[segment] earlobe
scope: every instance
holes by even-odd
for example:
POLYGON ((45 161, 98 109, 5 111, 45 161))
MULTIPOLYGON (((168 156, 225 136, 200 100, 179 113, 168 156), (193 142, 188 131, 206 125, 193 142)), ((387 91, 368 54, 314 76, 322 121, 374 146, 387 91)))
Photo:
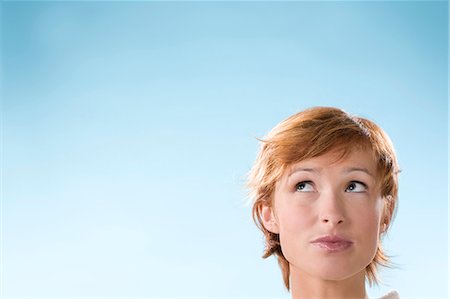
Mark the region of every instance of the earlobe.
POLYGON ((270 206, 264 205, 261 209, 260 213, 263 224, 265 228, 269 231, 273 233, 278 234, 279 232, 278 224, 273 212, 273 210, 270 206))

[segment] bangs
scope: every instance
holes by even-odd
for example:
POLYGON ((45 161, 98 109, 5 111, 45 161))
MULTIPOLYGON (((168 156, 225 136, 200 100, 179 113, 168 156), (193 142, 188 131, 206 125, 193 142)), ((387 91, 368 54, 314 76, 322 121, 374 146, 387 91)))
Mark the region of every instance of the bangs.
POLYGON ((297 135, 290 138, 283 138, 283 140, 267 140, 273 150, 273 156, 280 165, 286 166, 329 153, 336 153, 336 163, 349 156, 352 152, 360 150, 366 150, 373 153, 374 149, 367 133, 357 127, 342 128, 326 132, 303 131, 299 131, 297 135))

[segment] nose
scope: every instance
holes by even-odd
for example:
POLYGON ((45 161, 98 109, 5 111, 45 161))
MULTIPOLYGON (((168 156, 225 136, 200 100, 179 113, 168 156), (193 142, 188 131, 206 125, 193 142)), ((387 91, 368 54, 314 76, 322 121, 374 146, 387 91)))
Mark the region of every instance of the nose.
POLYGON ((331 192, 323 195, 320 201, 319 219, 321 223, 325 225, 330 226, 342 225, 345 221, 345 208, 341 199, 334 193, 331 192))

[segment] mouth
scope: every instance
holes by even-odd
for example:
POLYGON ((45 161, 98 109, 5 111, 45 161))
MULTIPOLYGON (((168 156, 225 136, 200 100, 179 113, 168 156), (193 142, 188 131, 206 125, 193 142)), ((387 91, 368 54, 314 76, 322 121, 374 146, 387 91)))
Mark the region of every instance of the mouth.
POLYGON ((353 244, 353 242, 349 240, 339 236, 333 236, 327 235, 329 236, 322 237, 315 240, 311 242, 311 244, 320 250, 323 250, 330 253, 341 252, 346 250, 350 248, 353 244))

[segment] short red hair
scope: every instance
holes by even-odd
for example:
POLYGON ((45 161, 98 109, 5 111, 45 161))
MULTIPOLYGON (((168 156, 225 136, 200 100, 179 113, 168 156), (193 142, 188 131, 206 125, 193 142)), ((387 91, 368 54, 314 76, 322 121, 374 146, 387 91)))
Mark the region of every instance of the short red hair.
MULTIPOLYGON (((328 107, 315 107, 300 112, 291 116, 274 127, 262 141, 261 148, 256 160, 249 174, 248 185, 253 202, 252 215, 256 224, 265 236, 266 246, 263 259, 275 254, 281 268, 285 286, 289 291, 290 285, 289 281, 290 273, 289 263, 283 255, 279 240, 279 235, 269 231, 264 227, 261 217, 261 210, 264 205, 272 206, 273 196, 276 182, 280 179, 287 167, 303 160, 319 156, 337 150, 344 157, 356 148, 362 148, 373 152, 377 162, 377 177, 381 195, 386 202, 383 221, 386 225, 386 231, 394 217, 398 195, 398 178, 399 168, 395 152, 391 141, 386 133, 372 121, 364 118, 352 116, 340 109, 328 107)), ((365 270, 369 284, 378 283, 377 272, 378 265, 388 266, 389 258, 383 251, 380 242, 374 258, 365 270)))

